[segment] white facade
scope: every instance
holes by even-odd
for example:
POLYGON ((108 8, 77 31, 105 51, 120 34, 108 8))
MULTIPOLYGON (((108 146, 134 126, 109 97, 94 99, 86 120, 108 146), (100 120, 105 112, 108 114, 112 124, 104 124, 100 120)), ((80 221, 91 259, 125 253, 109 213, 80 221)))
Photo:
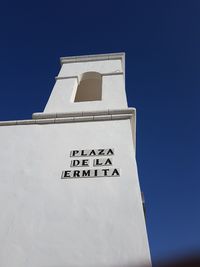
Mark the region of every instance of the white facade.
POLYGON ((62 66, 51 95, 43 113, 33 113, 33 120, 4 122, 0 122, 0 174, 0 267, 127 267, 143 264, 151 265, 149 249, 135 157, 135 110, 127 107, 124 76, 124 53, 103 55, 78 57, 61 58, 62 66), (102 77, 102 99, 97 101, 74 102, 78 84, 81 82, 82 73, 93 71, 100 73, 102 77), (88 170, 92 173, 95 168, 102 174, 102 169, 118 169, 119 175, 106 175, 109 171, 97 177, 81 177, 81 170, 88 170), (93 166, 94 160, 98 159, 103 163, 108 157, 112 163, 110 166, 93 166), (73 167, 72 160, 81 160, 86 159, 89 166, 73 167), (63 171, 73 172, 78 171, 74 178, 62 177, 63 171), (84 151, 101 149, 101 155, 87 155, 84 151), (70 153, 75 150, 87 156, 73 157, 70 153), (106 148, 114 150, 114 155, 105 155, 106 148))

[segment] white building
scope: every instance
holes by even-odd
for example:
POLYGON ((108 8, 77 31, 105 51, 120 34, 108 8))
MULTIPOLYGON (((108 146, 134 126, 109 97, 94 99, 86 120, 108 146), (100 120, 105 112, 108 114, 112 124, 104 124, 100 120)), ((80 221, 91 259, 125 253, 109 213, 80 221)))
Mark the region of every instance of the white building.
POLYGON ((125 87, 125 66, 123 53, 61 58, 61 70, 56 78, 56 82, 45 109, 42 113, 34 113, 31 120, 0 122, 0 216, 0 267, 129 267, 144 263, 151 267, 150 256, 135 157, 135 109, 127 106, 125 87))

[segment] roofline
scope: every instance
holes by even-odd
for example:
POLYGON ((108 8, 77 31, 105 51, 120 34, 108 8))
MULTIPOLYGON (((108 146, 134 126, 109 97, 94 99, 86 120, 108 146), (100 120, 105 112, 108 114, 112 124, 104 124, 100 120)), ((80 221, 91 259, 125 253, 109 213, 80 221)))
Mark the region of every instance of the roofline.
POLYGON ((111 109, 103 110, 89 111, 79 112, 57 113, 33 113, 32 118, 31 120, 4 121, 0 121, 0 127, 7 126, 31 125, 51 124, 60 123, 69 123, 84 122, 101 121, 116 120, 120 120, 129 119, 131 124, 132 136, 132 138, 135 151, 136 149, 136 109, 134 108, 126 108, 124 109, 111 109))
POLYGON ((125 70, 125 52, 118 52, 120 53, 115 53, 101 54, 87 55, 75 56, 65 57, 61 57, 60 60, 61 66, 62 64, 73 63, 84 62, 95 61, 112 60, 120 60, 122 61, 122 65, 124 72, 125 70))

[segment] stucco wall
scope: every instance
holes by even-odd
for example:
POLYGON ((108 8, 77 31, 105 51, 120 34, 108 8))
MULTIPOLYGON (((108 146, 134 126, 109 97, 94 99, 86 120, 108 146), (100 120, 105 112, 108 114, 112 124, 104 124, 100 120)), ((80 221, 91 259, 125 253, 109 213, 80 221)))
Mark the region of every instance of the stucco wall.
POLYGON ((130 124, 130 120, 107 121, 41 125, 11 126, 0 126, 0 174, 0 267, 70 267, 81 266, 94 267, 109 267, 128 266, 150 260, 143 212, 138 181, 136 162, 135 162, 130 124), (70 163, 70 151, 74 149, 92 149, 95 148, 114 148, 113 166, 120 169, 120 177, 87 178, 73 179, 61 179, 61 174, 63 170, 69 169, 70 163))

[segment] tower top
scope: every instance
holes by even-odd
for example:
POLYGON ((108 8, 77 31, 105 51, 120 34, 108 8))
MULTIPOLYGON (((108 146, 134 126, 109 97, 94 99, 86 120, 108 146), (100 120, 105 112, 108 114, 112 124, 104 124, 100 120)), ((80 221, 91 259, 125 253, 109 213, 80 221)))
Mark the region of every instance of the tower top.
POLYGON ((71 63, 83 62, 96 61, 113 60, 121 60, 122 62, 123 73, 124 71, 125 73, 125 54, 124 52, 121 52, 117 53, 113 53, 103 54, 87 55, 77 56, 61 57, 60 60, 61 66, 62 64, 71 63))
POLYGON ((60 58, 61 66, 60 72, 56 78, 56 82, 52 92, 43 113, 78 112, 117 109, 125 109, 128 107, 126 98, 125 87, 125 53, 112 53, 110 54, 88 55, 83 56, 63 57, 60 58))

